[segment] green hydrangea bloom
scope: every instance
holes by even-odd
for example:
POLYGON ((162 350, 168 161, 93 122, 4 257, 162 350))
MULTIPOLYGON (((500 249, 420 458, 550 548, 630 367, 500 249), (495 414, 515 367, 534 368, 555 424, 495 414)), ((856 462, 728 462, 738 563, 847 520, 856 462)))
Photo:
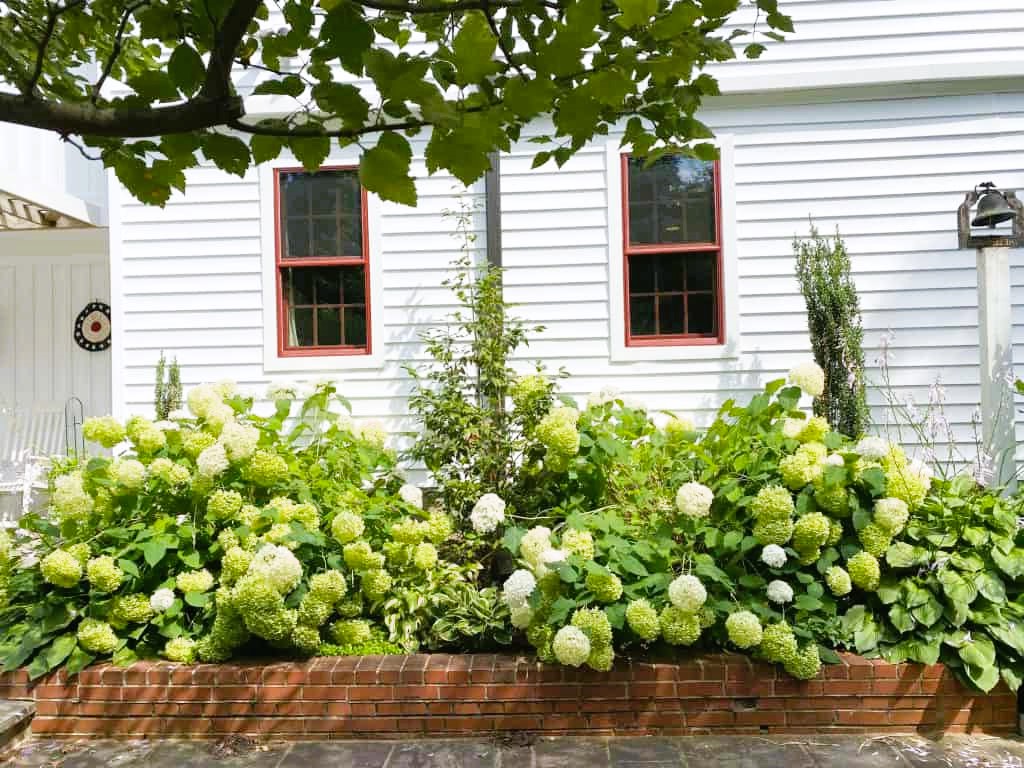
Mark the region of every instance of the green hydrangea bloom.
POLYGON ((844 517, 849 514, 849 496, 847 488, 841 485, 837 485, 826 489, 819 483, 815 491, 814 498, 819 507, 834 515, 844 517))
POLYGON ((340 617, 351 619, 361 615, 363 610, 363 599, 361 593, 355 593, 347 597, 337 604, 337 611, 340 617))
POLYGON ((915 509, 921 505, 927 495, 930 486, 930 482, 908 470, 905 469, 886 474, 887 491, 890 496, 903 500, 911 509, 915 509))
POLYGON ((702 629, 706 629, 714 626, 717 620, 717 616, 713 608, 705 604, 698 612, 698 618, 702 629))
POLYGON ((239 524, 252 527, 262 513, 260 508, 252 504, 244 504, 235 517, 239 524))
POLYGON ((378 600, 384 597, 392 587, 393 582, 392 578, 387 572, 382 569, 375 569, 366 571, 361 574, 361 588, 364 595, 371 600, 378 600))
POLYGON ((393 540, 399 543, 409 545, 414 545, 423 541, 426 537, 427 532, 425 523, 410 518, 406 518, 401 521, 391 526, 390 533, 393 540))
POLYGON ((283 482, 288 476, 288 466, 286 462, 281 456, 267 451, 257 450, 250 459, 245 469, 245 476, 258 485, 269 488, 283 482))
POLYGON ((225 553, 231 549, 240 545, 239 540, 237 536, 231 528, 225 528, 218 533, 217 538, 217 542, 221 549, 225 553))
POLYGON ((254 575, 247 575, 238 581, 233 592, 232 603, 244 622, 247 629, 254 634, 267 640, 282 640, 290 636, 297 622, 297 616, 294 612, 288 613, 283 598, 271 583, 254 575))
POLYGON ((579 452, 580 438, 576 425, 579 413, 574 409, 566 407, 555 407, 538 423, 535 432, 536 437, 546 448, 548 453, 555 456, 568 457, 575 456, 579 452))
POLYGON ((839 566, 830 566, 825 573, 825 582, 832 594, 839 597, 849 594, 852 590, 852 584, 850 576, 846 570, 839 566))
POLYGON ((876 557, 865 551, 860 551, 847 561, 847 570, 853 585, 865 591, 872 592, 878 588, 880 581, 880 566, 876 557))
POLYGON ((759 645, 762 641, 763 630, 760 621, 756 615, 749 611, 737 611, 729 615, 725 621, 725 625, 729 640, 738 648, 747 649, 759 645))
POLYGON ((822 553, 820 548, 816 548, 812 550, 797 551, 797 562, 801 565, 809 565, 817 562, 820 558, 822 553))
POLYGON ((333 641, 340 645, 357 644, 369 641, 372 636, 371 626, 367 620, 347 620, 337 621, 331 624, 328 630, 333 641))
POLYGON ((604 611, 598 608, 582 608, 574 611, 570 623, 584 632, 593 646, 602 646, 612 644, 612 627, 604 611))
POLYGON ((205 450, 213 446, 216 442, 216 437, 208 433, 197 430, 187 430, 182 433, 182 449, 185 454, 194 460, 205 450))
POLYGON ((89 546, 86 542, 81 542, 66 548, 66 551, 74 557, 84 569, 88 561, 91 557, 91 551, 89 546))
POLYGON ((416 546, 413 553, 413 563, 418 570, 427 571, 433 568, 438 563, 438 553, 436 547, 430 543, 424 542, 416 546))
POLYGON ((876 501, 873 512, 873 522, 891 536, 896 536, 903 530, 909 519, 909 509, 906 502, 899 498, 883 498, 876 501))
POLYGON ((763 630, 760 650, 766 659, 773 662, 780 663, 795 656, 797 652, 798 644, 791 627, 784 620, 767 625, 763 630))
POLYGON ((540 399, 547 397, 549 389, 548 381, 544 376, 537 374, 532 374, 517 378, 512 385, 510 394, 515 407, 520 410, 529 408, 540 399))
POLYGON ((222 558, 220 578, 222 583, 230 586, 237 582, 247 571, 253 559, 253 553, 238 546, 234 546, 227 551, 222 558))
POLYGON ((201 593, 206 592, 212 588, 214 584, 214 579, 211 573, 205 569, 190 571, 179 574, 176 579, 176 585, 179 591, 186 594, 192 592, 201 593))
POLYGON ((693 644, 699 639, 701 632, 700 620, 696 614, 688 613, 670 605, 663 609, 659 617, 662 635, 666 642, 672 645, 688 646, 693 644))
POLYGON ((828 422, 824 417, 818 416, 814 416, 807 420, 797 437, 800 442, 805 443, 820 442, 830 430, 830 426, 828 422))
POLYGON ((435 509, 430 511, 427 521, 427 539, 433 544, 438 545, 447 540, 451 535, 453 531, 453 526, 450 517, 441 510, 435 509))
POLYGON ((554 630, 550 625, 537 623, 527 629, 526 634, 527 641, 537 650, 539 658, 543 661, 549 661, 553 660, 553 652, 551 649, 551 645, 554 635, 554 630))
POLYGON ((142 487, 145 477, 145 468, 143 464, 135 459, 117 458, 108 465, 108 473, 115 485, 110 490, 117 495, 128 495, 136 492, 142 487))
POLYGON ((823 514, 816 512, 804 515, 797 520, 794 527, 792 538, 793 547, 800 553, 807 553, 819 548, 825 544, 828 539, 830 531, 830 520, 823 514))
POLYGON ((830 523, 829 534, 825 544, 827 546, 835 546, 841 541, 843 534, 843 526, 838 520, 831 520, 830 523))
POLYGON ((589 531, 573 529, 568 529, 563 532, 561 540, 561 547, 568 552, 578 556, 585 560, 593 560, 595 556, 595 547, 593 537, 589 531))
POLYGON ((114 599, 110 612, 109 621, 115 626, 131 623, 144 623, 149 621, 155 614, 147 595, 139 593, 134 593, 129 595, 119 596, 114 599))
POLYGON ((684 441, 693 436, 696 431, 696 428, 692 420, 686 418, 672 417, 666 422, 664 428, 665 435, 669 442, 676 443, 684 441))
POLYGON ((179 491, 189 484, 191 480, 191 475, 188 468, 165 457, 161 457, 152 461, 147 470, 150 476, 159 479, 174 490, 179 491))
POLYGON ((760 521, 772 521, 789 519, 793 514, 795 509, 792 495, 789 490, 779 485, 769 485, 760 489, 749 505, 750 512, 760 521))
POLYGON ((333 604, 315 595, 309 591, 303 598, 299 606, 297 619, 299 624, 311 627, 319 627, 327 622, 334 610, 333 604))
POLYGON ((112 448, 124 440, 126 436, 126 429, 112 416, 86 418, 82 425, 82 434, 85 440, 99 444, 106 448, 112 448))
POLYGON ((598 601, 604 603, 613 603, 621 597, 623 590, 621 580, 614 574, 606 572, 596 571, 588 573, 585 582, 586 588, 590 590, 598 601))
POLYGON ((754 524, 753 534, 760 544, 765 545, 772 544, 783 545, 790 541, 794 531, 794 522, 788 518, 783 519, 759 520, 754 524))
POLYGON ((291 642, 299 653, 309 656, 316 654, 322 643, 319 631, 316 627, 302 624, 300 623, 293 632, 291 642))
POLYGON ((333 519, 331 525, 331 529, 332 535, 339 543, 344 545, 354 541, 362 535, 365 529, 365 524, 362 518, 358 515, 352 512, 342 510, 337 513, 333 519))
POLYGON ((586 662, 587 666, 599 672, 609 672, 613 667, 615 655, 613 646, 609 644, 604 646, 596 647, 592 647, 586 662))
POLYGON ((114 592, 120 587, 124 578, 124 573, 116 564, 113 558, 107 555, 103 555, 89 560, 86 567, 86 576, 92 587, 101 592, 114 592))
POLYGON ((178 637, 168 641, 165 646, 163 653, 164 657, 173 662, 188 664, 194 663, 196 656, 196 641, 190 638, 184 637, 178 637))
POLYGON ((320 527, 320 516, 316 506, 307 502, 293 505, 285 521, 294 521, 298 522, 309 531, 318 531, 320 527))
POLYGON ((347 567, 355 571, 363 571, 376 570, 382 568, 384 564, 384 556, 379 553, 374 553, 369 543, 363 540, 344 545, 343 556, 347 567))
POLYGON ((885 554, 891 542, 891 536, 886 530, 876 523, 872 522, 864 526, 858 533, 858 537, 865 551, 876 557, 880 557, 885 554))
POLYGON ((347 585, 344 575, 338 570, 329 570, 324 572, 313 575, 309 581, 310 593, 333 605, 339 601, 347 593, 347 585))
POLYGON ((796 679, 805 680, 813 679, 820 673, 821 663, 817 645, 813 643, 809 643, 788 659, 784 661, 784 667, 787 673, 796 679))
POLYGON ((231 657, 233 649, 219 644, 211 637, 204 637, 197 641, 195 650, 197 658, 206 663, 223 663, 229 660, 231 657))
POLYGON ((243 499, 238 491, 218 489, 209 498, 207 504, 207 513, 210 518, 218 521, 231 520, 242 509, 243 499))
POLYGON ((880 468, 881 464, 879 461, 865 457, 858 457, 853 464, 852 473, 852 477, 856 480, 860 480, 866 471, 873 468, 880 468))
POLYGON ((637 636, 646 641, 653 641, 660 636, 660 625, 657 611, 646 599, 631 601, 627 606, 625 615, 628 626, 637 636))
POLYGON ((165 447, 167 442, 166 436, 164 432, 152 424, 148 424, 140 429, 131 437, 138 453, 143 456, 151 456, 165 447))
POLYGON ((82 564, 73 554, 67 551, 58 549, 43 558, 40 564, 40 570, 45 581, 58 587, 69 588, 73 587, 80 582, 83 572, 82 564))
POLYGON ((786 486, 795 491, 799 490, 812 483, 822 475, 822 466, 805 453, 798 452, 792 455, 783 457, 779 462, 779 471, 786 486))
POLYGON ((82 649, 90 653, 105 655, 113 653, 117 648, 119 644, 118 638, 112 627, 108 623, 85 617, 79 625, 76 634, 78 642, 82 649))
POLYGON ((556 659, 561 663, 568 666, 578 667, 587 661, 592 651, 591 643, 585 633, 576 626, 563 626, 555 635, 552 644, 552 649, 556 659))

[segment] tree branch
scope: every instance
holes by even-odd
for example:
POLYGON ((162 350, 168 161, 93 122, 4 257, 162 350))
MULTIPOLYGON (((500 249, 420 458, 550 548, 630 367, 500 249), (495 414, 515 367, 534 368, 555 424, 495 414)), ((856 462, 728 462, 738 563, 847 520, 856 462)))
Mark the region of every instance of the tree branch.
MULTIPOLYGON (((435 13, 455 13, 468 10, 480 10, 523 7, 523 0, 455 0, 451 2, 405 2, 401 0, 353 0, 359 5, 381 11, 407 14, 411 15, 435 13)), ((539 0, 540 5, 561 11, 561 4, 555 0, 539 0)))
POLYGON ((180 104, 150 108, 100 108, 84 103, 59 103, 25 98, 17 94, 0 93, 0 120, 59 133, 124 138, 141 138, 202 130, 236 120, 245 113, 241 97, 231 96, 220 99, 207 99, 198 97, 180 104))
POLYGON ((108 78, 122 49, 122 41, 129 20, 136 10, 148 4, 150 0, 140 0, 125 10, 120 21, 111 52, 108 57, 101 75, 93 86, 91 97, 92 105, 96 104, 100 95, 102 86, 108 78))
POLYGON ((63 6, 52 5, 48 7, 47 19, 42 38, 39 43, 35 65, 32 73, 22 89, 22 93, 25 98, 32 98, 36 87, 42 74, 47 48, 55 32, 59 18, 66 12, 84 4, 85 0, 70 0, 63 6))
POLYGON ((215 27, 214 42, 207 68, 205 81, 197 98, 211 100, 226 99, 232 92, 231 73, 237 50, 246 31, 261 4, 261 0, 236 0, 231 6, 219 28, 215 27))
MULTIPOLYGON (((357 128, 349 128, 328 130, 316 125, 304 125, 281 128, 273 126, 245 123, 238 118, 227 122, 228 127, 246 133, 260 135, 284 137, 304 137, 355 138, 364 135, 389 131, 398 131, 423 128, 432 125, 431 121, 420 119, 409 119, 401 122, 377 123, 357 128)), ((460 111, 465 114, 482 112, 501 104, 492 103, 465 108, 460 111)))

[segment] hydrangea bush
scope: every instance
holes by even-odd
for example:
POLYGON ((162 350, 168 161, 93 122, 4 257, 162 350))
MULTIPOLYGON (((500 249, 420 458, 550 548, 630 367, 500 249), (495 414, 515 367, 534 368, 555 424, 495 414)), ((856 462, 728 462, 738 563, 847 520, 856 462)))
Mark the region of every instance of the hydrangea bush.
POLYGON ((182 663, 223 660, 245 654, 387 653, 429 648, 490 651, 513 643, 531 647, 545 661, 608 671, 618 655, 727 649, 779 664, 793 677, 810 678, 842 648, 897 661, 944 662, 981 691, 1002 681, 1016 690, 1024 674, 1024 561, 1018 503, 982 490, 970 478, 938 479, 900 447, 878 437, 847 438, 799 407, 821 388, 820 370, 803 364, 742 406, 728 401, 705 431, 683 418, 649 412, 604 389, 583 407, 557 395, 551 382, 523 376, 505 406, 512 414, 522 397, 531 416, 516 428, 531 449, 522 457, 512 493, 506 476, 448 514, 419 488, 403 483, 379 426, 356 424, 331 408, 340 401, 332 385, 322 385, 305 401, 278 390, 272 416, 254 416, 251 402, 224 385, 197 387, 188 393, 189 410, 165 422, 90 420, 85 433, 100 446, 130 445, 116 456, 59 463, 52 478, 50 511, 27 517, 15 542, 0 537, 0 651, 8 668, 26 665, 34 675, 64 665, 74 672, 95 659, 161 656, 182 663))

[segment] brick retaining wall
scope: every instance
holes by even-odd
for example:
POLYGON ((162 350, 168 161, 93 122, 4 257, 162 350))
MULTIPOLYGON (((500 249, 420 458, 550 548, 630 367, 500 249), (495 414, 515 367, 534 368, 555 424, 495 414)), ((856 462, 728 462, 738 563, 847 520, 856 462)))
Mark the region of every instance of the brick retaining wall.
POLYGON ((148 661, 125 668, 91 667, 72 679, 59 672, 30 685, 24 672, 0 675, 0 698, 32 698, 38 708, 32 732, 47 736, 170 736, 212 738, 233 734, 310 738, 392 737, 413 734, 460 735, 523 730, 550 733, 598 734, 819 733, 942 731, 1012 732, 1017 726, 1017 697, 1002 686, 988 696, 967 690, 942 666, 898 665, 847 655, 842 664, 826 666, 818 679, 800 683, 774 667, 729 654, 671 663, 620 662, 609 674, 539 664, 531 659, 490 655, 428 655, 320 658, 303 663, 184 665, 148 661))

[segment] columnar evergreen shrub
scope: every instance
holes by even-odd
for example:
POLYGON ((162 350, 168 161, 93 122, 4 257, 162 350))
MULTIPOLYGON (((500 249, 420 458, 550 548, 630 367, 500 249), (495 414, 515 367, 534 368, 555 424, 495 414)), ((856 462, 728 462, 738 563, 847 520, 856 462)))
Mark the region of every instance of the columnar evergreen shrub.
POLYGON ((180 376, 180 368, 176 358, 172 360, 168 369, 165 355, 161 352, 155 371, 154 404, 157 420, 166 420, 171 412, 179 410, 182 406, 182 398, 183 394, 180 376))
POLYGON ((850 260, 845 245, 838 232, 832 240, 823 237, 812 225, 810 240, 795 240, 796 273, 806 304, 809 330, 814 358, 825 374, 825 388, 814 400, 814 413, 826 418, 834 428, 846 434, 857 436, 864 432, 870 421, 865 392, 863 338, 858 297, 850 271, 850 260))

